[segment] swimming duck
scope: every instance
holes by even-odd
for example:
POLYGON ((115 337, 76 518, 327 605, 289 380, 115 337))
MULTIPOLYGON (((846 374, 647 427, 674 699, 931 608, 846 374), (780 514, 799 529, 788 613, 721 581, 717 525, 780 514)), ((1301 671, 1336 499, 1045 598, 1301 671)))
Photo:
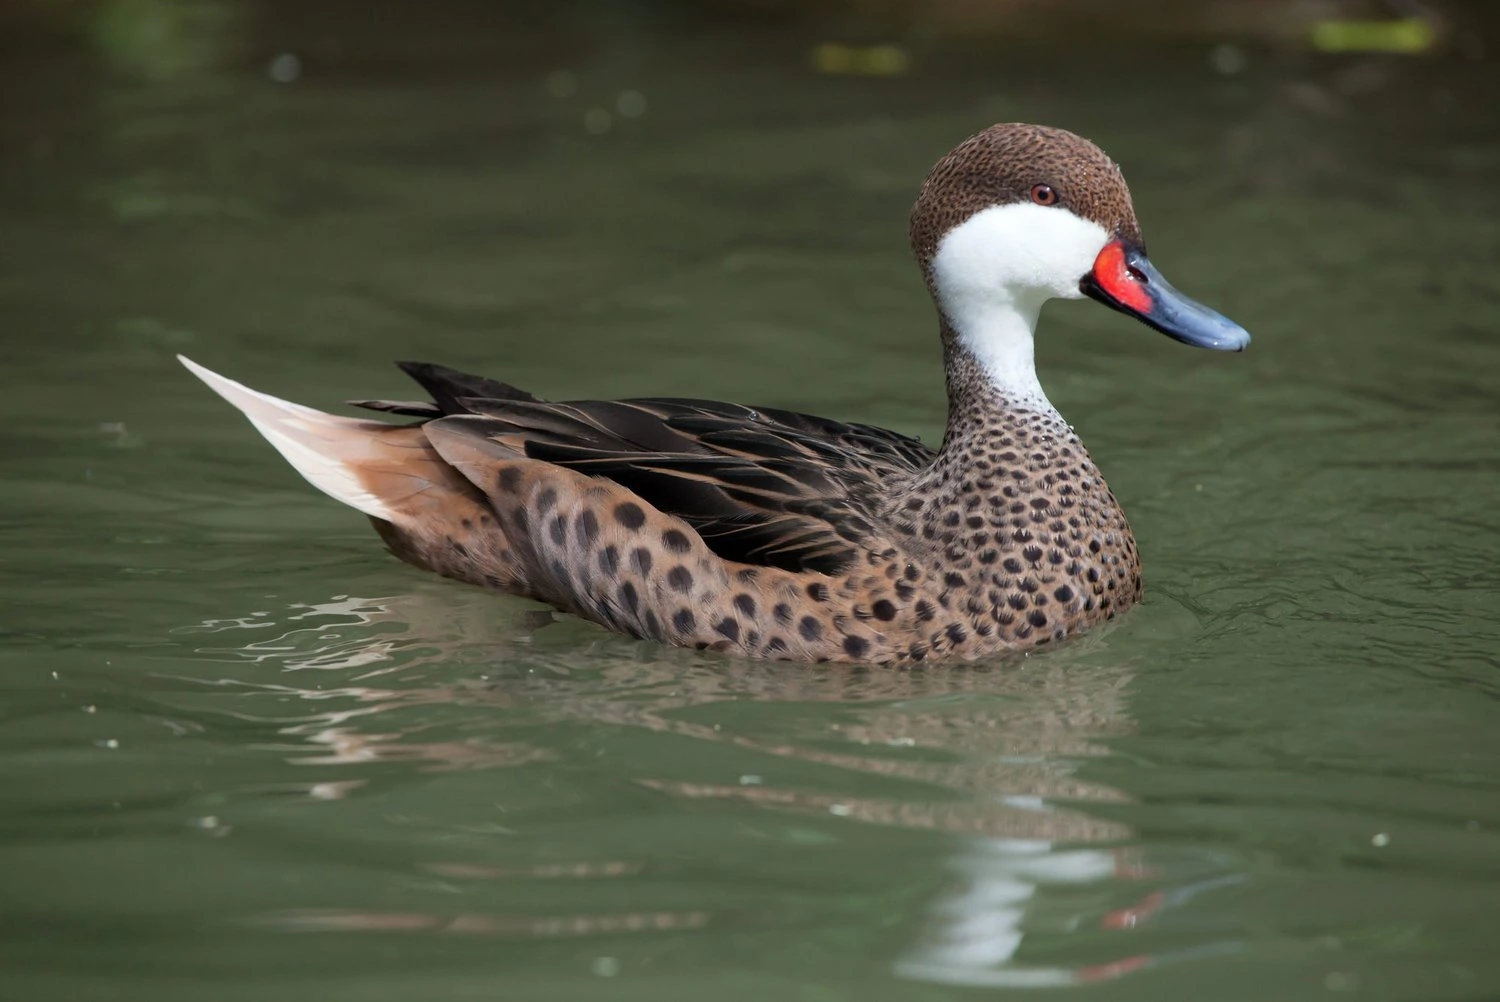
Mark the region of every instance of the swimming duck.
POLYGON ((909 239, 938 312, 948 392, 947 428, 939 450, 897 432, 782 410, 682 398, 549 402, 501 382, 430 364, 398 363, 430 395, 430 402, 353 401, 359 407, 418 419, 406 424, 331 415, 260 393, 181 357, 181 362, 239 410, 311 484, 367 515, 396 557, 447 577, 533 598, 635 638, 764 658, 897 664, 978 657, 1054 642, 1118 616, 1139 600, 1143 589, 1136 545, 1124 514, 1075 432, 1048 401, 1035 372, 1032 340, 1042 305, 1050 299, 1093 298, 1187 345, 1241 351, 1250 341, 1245 329, 1177 292, 1149 262, 1124 176, 1100 148, 1071 132, 1026 124, 998 124, 966 140, 941 159, 926 178, 912 212, 909 239))

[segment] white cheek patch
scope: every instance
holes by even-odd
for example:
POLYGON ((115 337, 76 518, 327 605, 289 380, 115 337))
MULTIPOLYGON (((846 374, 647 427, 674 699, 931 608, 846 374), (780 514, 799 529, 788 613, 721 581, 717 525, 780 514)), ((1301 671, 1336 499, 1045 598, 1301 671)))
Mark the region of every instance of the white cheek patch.
POLYGON ((940 242, 932 264, 939 289, 959 296, 992 293, 1011 297, 1032 294, 1042 298, 1081 298, 1078 283, 1090 270, 1109 237, 1103 227, 1064 208, 1026 202, 991 207, 977 213, 948 233, 940 242))
POLYGON ((1052 410, 1035 374, 1033 334, 1042 303, 1053 298, 1081 298, 1080 283, 1109 239, 1103 227, 1064 208, 1040 206, 1030 202, 991 207, 979 212, 949 232, 940 242, 931 265, 939 305, 961 342, 976 358, 997 391, 1013 400, 1052 410))

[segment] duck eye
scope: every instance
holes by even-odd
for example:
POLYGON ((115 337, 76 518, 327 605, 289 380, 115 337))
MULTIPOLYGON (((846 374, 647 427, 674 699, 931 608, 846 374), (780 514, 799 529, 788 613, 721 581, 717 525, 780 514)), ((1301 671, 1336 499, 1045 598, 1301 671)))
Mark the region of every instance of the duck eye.
POLYGON ((1037 204, 1044 206, 1051 206, 1057 204, 1058 196, 1055 190, 1048 184, 1038 184, 1033 186, 1030 193, 1032 200, 1037 204))

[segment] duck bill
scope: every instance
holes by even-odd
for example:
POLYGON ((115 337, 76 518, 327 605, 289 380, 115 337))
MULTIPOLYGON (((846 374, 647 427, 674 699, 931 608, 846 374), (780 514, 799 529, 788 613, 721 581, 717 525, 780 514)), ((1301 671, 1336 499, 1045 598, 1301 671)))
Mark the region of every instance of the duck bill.
POLYGON ((1093 269, 1080 283, 1080 291, 1112 308, 1135 318, 1181 343, 1214 350, 1243 351, 1251 341, 1249 333, 1233 321, 1180 293, 1159 272, 1140 247, 1117 239, 1106 245, 1097 258, 1093 269))

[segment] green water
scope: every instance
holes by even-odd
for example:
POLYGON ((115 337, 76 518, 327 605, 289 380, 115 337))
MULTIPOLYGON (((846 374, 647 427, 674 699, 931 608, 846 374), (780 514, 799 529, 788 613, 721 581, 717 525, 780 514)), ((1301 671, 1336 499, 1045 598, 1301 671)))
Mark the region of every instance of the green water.
MULTIPOLYGON (((1482 62, 1316 61, 1254 52, 1245 73, 1219 77, 1198 48, 1143 52, 1126 78, 1115 54, 1065 48, 936 58, 896 81, 814 77, 795 40, 639 33, 513 46, 513 59, 481 59, 453 23, 425 35, 408 23, 381 50, 274 84, 250 55, 224 72, 170 66, 153 81, 115 75, 69 49, 10 54, 0 79, 0 302, 5 350, 0 408, 0 992, 7 1000, 958 999, 990 994, 1111 999, 1486 999, 1500 996, 1500 514, 1500 315, 1497 72, 1482 62), (1192 352, 1089 303, 1050 306, 1038 347, 1044 384, 1089 445, 1136 525, 1149 600, 1104 633, 1016 663, 905 673, 755 664, 634 643, 406 568, 387 557, 361 517, 306 487, 240 418, 175 364, 176 351, 279 395, 326 407, 346 397, 410 395, 389 359, 419 357, 482 371, 548 395, 703 394, 940 434, 944 406, 933 319, 904 244, 905 213, 926 166, 964 134, 1015 117, 1066 125, 1098 139, 1126 167, 1155 260, 1177 285, 1247 325, 1257 340, 1244 356, 1192 352), (630 89, 646 110, 591 136, 583 119, 630 89), (546 76, 570 66, 575 93, 554 96, 546 76)), ((313 24, 264 45, 334 52, 313 24)))

